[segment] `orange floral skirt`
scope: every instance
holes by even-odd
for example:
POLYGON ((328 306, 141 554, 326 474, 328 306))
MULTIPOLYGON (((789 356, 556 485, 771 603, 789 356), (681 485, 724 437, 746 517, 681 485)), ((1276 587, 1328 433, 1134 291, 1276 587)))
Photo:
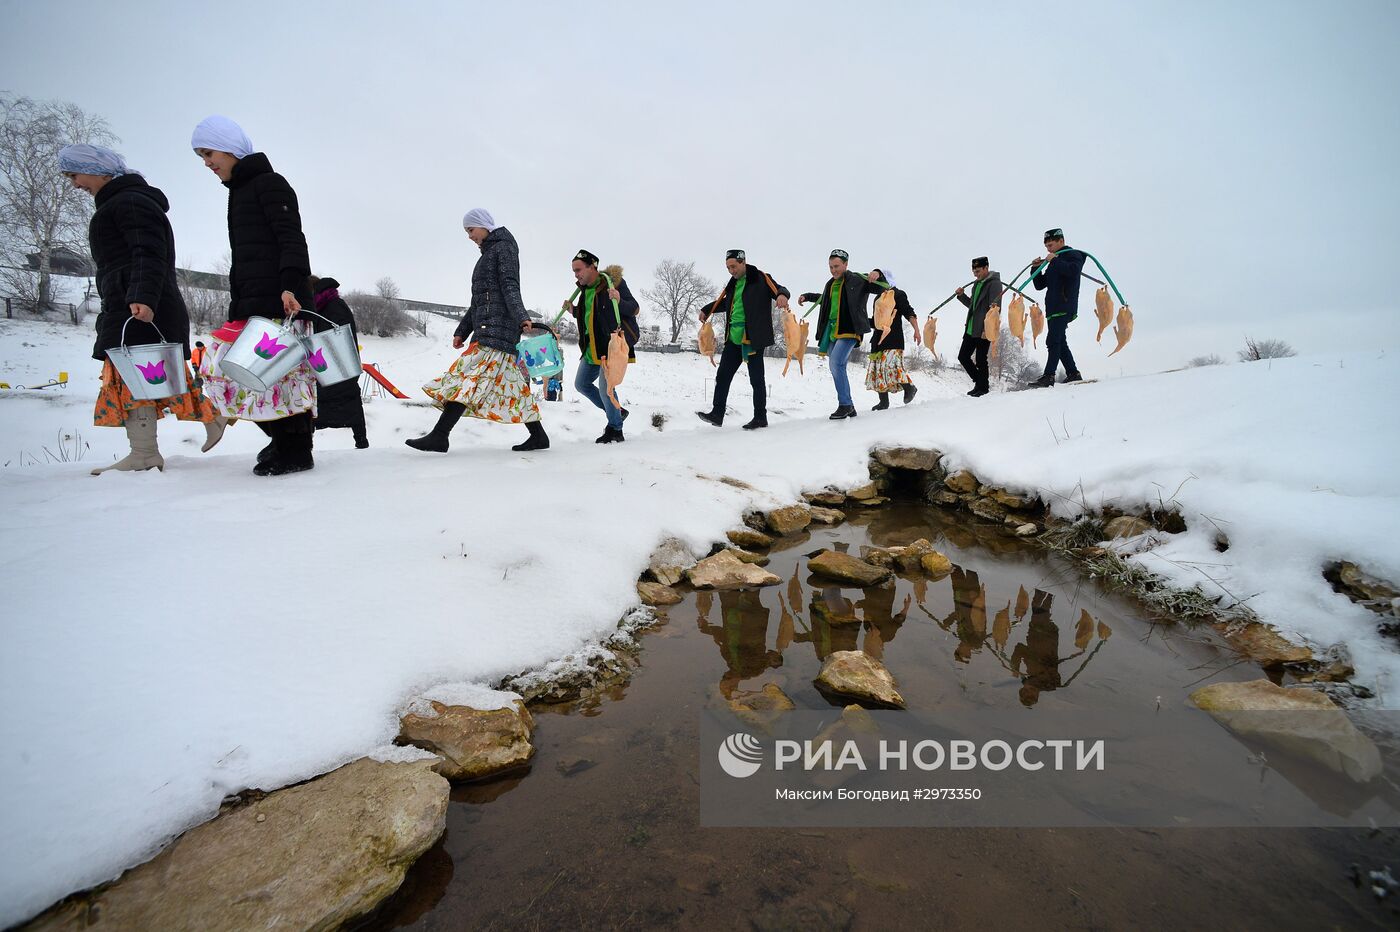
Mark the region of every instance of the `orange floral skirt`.
MULTIPOLYGON (((122 427, 126 423, 128 412, 140 407, 155 407, 158 418, 163 417, 166 409, 180 420, 206 422, 214 420, 216 413, 212 405, 203 395, 200 389, 193 387, 185 393, 177 396, 156 400, 135 400, 110 360, 105 360, 94 415, 94 426, 122 427)), ((194 386, 193 376, 186 365, 187 385, 194 386)))
POLYGON ((522 371, 522 366, 514 355, 472 343, 441 377, 424 385, 423 390, 438 408, 449 402, 464 404, 466 415, 500 423, 527 423, 541 420, 537 397, 532 394, 528 378, 522 371))

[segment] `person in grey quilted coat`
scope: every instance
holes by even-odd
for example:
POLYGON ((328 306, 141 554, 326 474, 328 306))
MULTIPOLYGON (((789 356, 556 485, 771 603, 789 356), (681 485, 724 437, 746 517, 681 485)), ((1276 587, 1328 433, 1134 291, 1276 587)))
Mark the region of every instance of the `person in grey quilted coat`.
POLYGON ((523 423, 529 432, 528 439, 512 448, 521 452, 546 449, 550 444, 541 422, 537 398, 532 393, 529 380, 517 360, 516 347, 522 333, 531 331, 531 321, 520 294, 519 248, 513 235, 484 209, 475 208, 467 213, 462 223, 470 239, 482 250, 473 270, 471 304, 453 336, 453 348, 465 350, 442 377, 425 384, 424 391, 442 411, 438 424, 426 435, 404 441, 409 447, 430 452, 447 452, 449 432, 464 414, 500 423, 523 423))

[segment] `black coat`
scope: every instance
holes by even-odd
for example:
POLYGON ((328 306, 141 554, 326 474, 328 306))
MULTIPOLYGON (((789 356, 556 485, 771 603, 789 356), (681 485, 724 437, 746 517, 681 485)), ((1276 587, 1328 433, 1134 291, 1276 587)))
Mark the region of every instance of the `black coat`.
MULTIPOLYGON (((570 309, 578 324, 581 355, 586 359, 590 348, 597 359, 601 361, 607 354, 609 340, 618 326, 618 320, 612 302, 607 293, 607 282, 600 273, 595 294, 592 327, 590 331, 585 310, 585 301, 582 291, 576 304, 570 309)), ((613 284, 619 292, 618 310, 621 314, 623 331, 629 347, 629 361, 635 362, 635 346, 639 336, 639 327, 637 319, 639 304, 630 291, 625 279, 620 279, 613 284)))
POLYGON ((872 338, 871 352, 891 350, 905 350, 904 320, 918 328, 918 317, 903 289, 894 288, 896 316, 886 337, 880 341, 878 331, 874 330, 873 313, 871 318, 872 338))
POLYGON ((1081 272, 1087 257, 1083 252, 1067 247, 1059 251, 1043 273, 1034 277, 1033 283, 1036 290, 1047 290, 1045 301, 1046 318, 1068 317, 1072 320, 1077 317, 1081 272))
MULTIPOLYGON (((353 378, 328 386, 317 386, 317 404, 316 427, 356 427, 364 421, 363 404, 360 393, 359 380, 353 378)), ((330 298, 321 308, 314 308, 317 314, 329 319, 330 323, 315 316, 308 315, 316 332, 325 332, 334 326, 349 325, 358 343, 358 333, 352 309, 344 300, 337 296, 330 298)), ((334 279, 322 278, 318 286, 322 293, 339 285, 334 279)))
POLYGON ((957 295, 959 301, 968 308, 963 335, 977 339, 984 339, 986 313, 994 306, 1000 307, 1000 301, 1004 290, 998 272, 989 272, 988 278, 981 283, 980 290, 975 282, 972 288, 977 300, 975 306, 970 295, 957 295))
POLYGON ((296 194, 286 180, 274 171, 266 155, 254 152, 236 163, 229 181, 228 223, 232 260, 230 272, 230 320, 245 320, 254 315, 277 319, 283 317, 281 293, 290 290, 304 308, 312 305, 309 282, 310 268, 307 244, 303 233, 296 194))
POLYGON ((498 227, 486 236, 481 245, 481 255, 473 269, 471 283, 471 305, 453 334, 465 340, 472 338, 482 346, 513 354, 521 337, 521 326, 529 317, 521 296, 519 248, 514 236, 504 227, 498 227))
POLYGON ((102 306, 97 319, 93 359, 105 359, 105 350, 122 345, 122 329, 127 321, 125 343, 133 346, 173 341, 184 345, 185 358, 189 358, 189 316, 178 287, 175 269, 175 245, 173 232, 166 215, 170 205, 164 194, 135 173, 114 177, 95 195, 96 210, 89 226, 89 245, 96 269, 96 283, 102 306), (154 310, 154 326, 131 318, 129 304, 143 303, 154 310))
MULTIPOLYGON (((868 280, 858 273, 848 269, 844 276, 841 305, 838 312, 837 334, 855 334, 858 340, 871 330, 871 321, 867 306, 869 296, 883 291, 886 286, 868 280)), ((820 293, 806 293, 802 296, 809 302, 820 302, 820 311, 815 334, 819 345, 828 325, 829 315, 828 306, 831 286, 835 279, 830 279, 820 293)))
MULTIPOLYGON (((789 289, 779 285, 767 274, 752 265, 747 265, 742 299, 745 319, 745 329, 751 350, 760 351, 775 344, 771 306, 778 296, 790 297, 789 289)), ((736 280, 731 276, 716 300, 701 311, 700 318, 702 322, 717 312, 728 315, 736 280)), ((725 334, 720 334, 719 345, 724 346, 725 334)))

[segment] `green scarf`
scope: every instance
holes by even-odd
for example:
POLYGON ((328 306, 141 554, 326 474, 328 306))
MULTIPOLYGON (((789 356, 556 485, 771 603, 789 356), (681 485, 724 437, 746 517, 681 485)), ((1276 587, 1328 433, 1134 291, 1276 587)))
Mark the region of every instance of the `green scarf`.
POLYGON ((746 283, 746 279, 741 278, 736 280, 734 294, 731 304, 728 323, 728 341, 741 347, 743 359, 747 359, 752 352, 746 332, 746 318, 742 298, 746 283))
POLYGON ((833 280, 830 286, 828 296, 828 324, 819 341, 819 349, 822 354, 827 354, 836 341, 839 322, 839 315, 844 281, 844 277, 833 280))
POLYGON ((973 325, 975 318, 975 310, 979 296, 984 284, 984 281, 978 281, 974 286, 969 309, 968 321, 966 331, 966 336, 974 336, 973 331, 973 325))
POLYGON ((596 339, 593 325, 594 321, 594 309, 595 299, 599 284, 596 281, 594 285, 586 286, 583 291, 584 317, 584 327, 588 337, 589 345, 584 356, 590 364, 598 365, 599 361, 594 346, 596 339))

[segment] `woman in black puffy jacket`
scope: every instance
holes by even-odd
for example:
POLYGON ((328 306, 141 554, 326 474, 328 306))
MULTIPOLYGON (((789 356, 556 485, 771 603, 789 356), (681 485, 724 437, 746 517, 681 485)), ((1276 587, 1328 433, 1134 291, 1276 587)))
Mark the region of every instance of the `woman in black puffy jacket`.
MULTIPOLYGON (((65 146, 59 153, 59 167, 75 187, 93 195, 96 209, 89 226, 89 241, 102 308, 97 318, 93 358, 105 362, 93 422, 98 426, 123 426, 127 433, 131 453, 112 464, 92 470, 94 476, 111 469, 121 471, 163 470, 164 462, 157 445, 156 424, 167 409, 179 419, 203 422, 206 430, 205 452, 220 440, 226 423, 197 389, 159 400, 136 400, 105 353, 112 348, 169 342, 182 344, 184 358, 189 359, 189 317, 176 280, 174 235, 166 214, 170 205, 162 191, 149 185, 141 175, 129 169, 120 155, 105 147, 80 144, 65 146)), ((174 373, 159 372, 162 383, 174 373)), ((187 369, 186 385, 194 385, 187 369)))
MULTIPOLYGON (((229 320, 215 332, 201 367, 206 393, 226 417, 252 420, 272 439, 259 455, 255 475, 277 475, 313 469, 312 442, 317 394, 314 373, 305 361, 264 392, 254 392, 222 373, 219 363, 251 317, 291 318, 312 301, 309 282, 310 264, 296 194, 284 177, 274 171, 267 156, 254 150, 245 132, 227 117, 211 116, 195 127, 191 142, 194 151, 229 190, 227 218, 231 251, 229 320)), ((296 320, 293 328, 304 334, 312 332, 309 320, 296 320)))

